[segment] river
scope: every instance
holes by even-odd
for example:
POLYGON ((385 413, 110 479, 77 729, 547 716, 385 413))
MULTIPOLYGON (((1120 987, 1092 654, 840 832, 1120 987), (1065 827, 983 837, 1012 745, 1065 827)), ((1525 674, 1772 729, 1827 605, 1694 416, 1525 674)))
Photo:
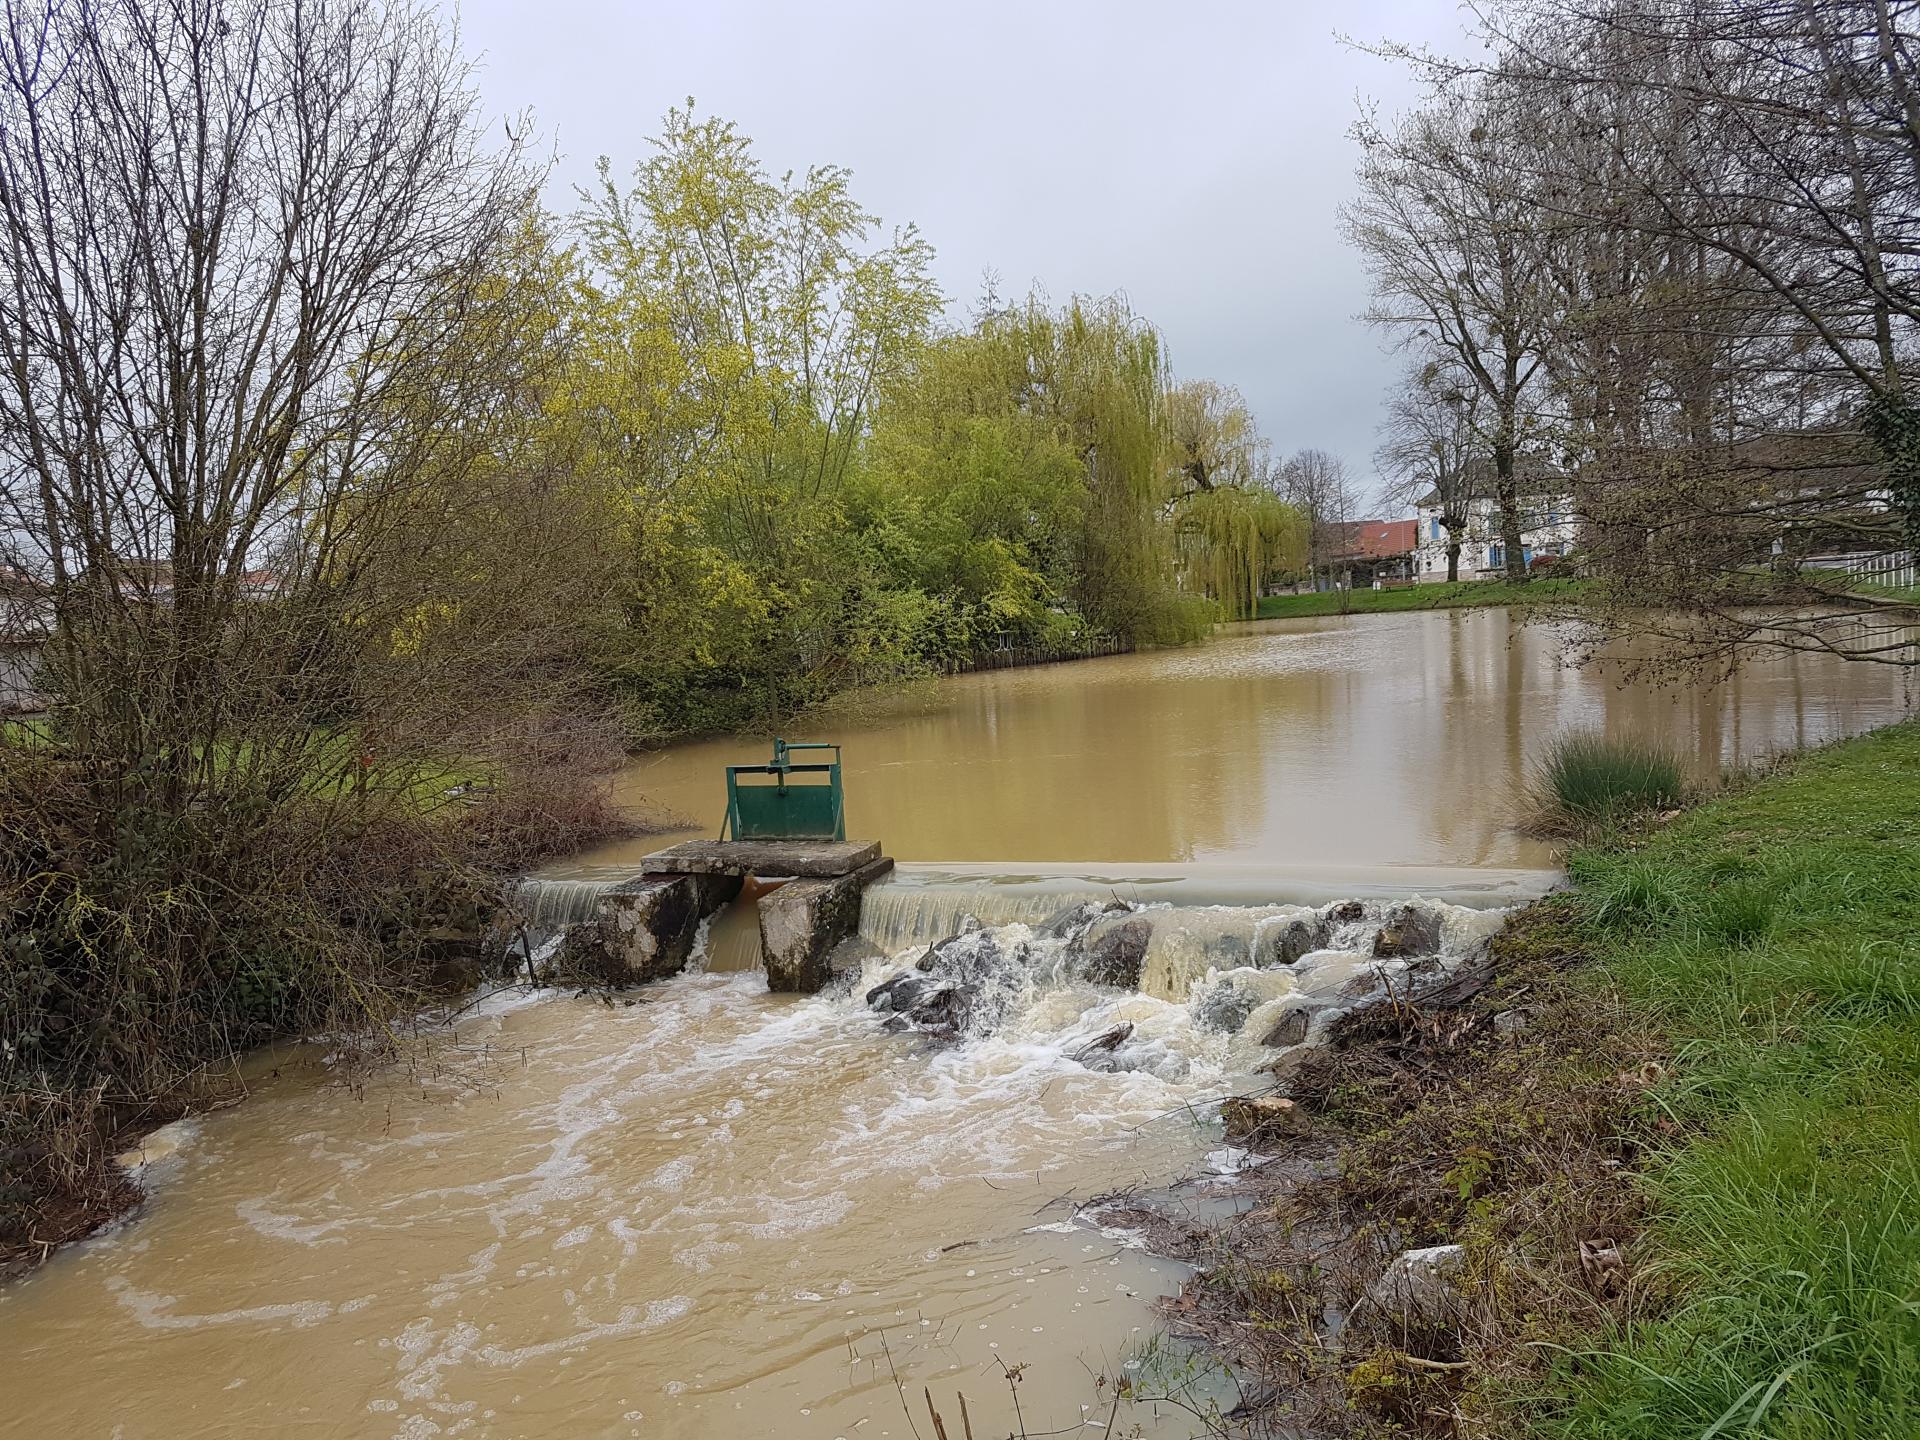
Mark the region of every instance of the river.
MULTIPOLYGON (((956 1435, 960 1393, 980 1435, 1104 1424, 1120 1374, 1151 1389, 1182 1361, 1150 1352, 1153 1297, 1176 1289, 1185 1272, 1075 1212, 1073 1202, 1127 1186, 1161 1187, 1234 1167, 1203 1102, 1247 1081, 1260 1053, 1244 1034, 1209 1027, 1178 965, 1136 994, 1071 983, 1024 984, 990 1032, 943 1050, 883 1029, 859 995, 774 998, 741 962, 739 920, 712 936, 708 967, 611 1004, 568 996, 496 995, 399 1066, 347 1085, 316 1044, 255 1057, 248 1103, 163 1130, 147 1146, 148 1204, 0 1295, 0 1339, 10 1358, 5 1433, 137 1437, 393 1436, 931 1437, 924 1386, 956 1435), (1131 1022, 1139 1063, 1106 1072, 1075 1059, 1088 1038, 1131 1022)), ((1559 663, 1556 634, 1491 610, 1240 625, 1203 648, 955 678, 832 726, 845 748, 850 834, 878 837, 903 864, 900 882, 870 892, 868 933, 886 950, 951 927, 967 909, 1044 950, 1027 926, 1068 895, 1119 890, 1197 918, 1215 901, 1316 903, 1346 895, 1436 895, 1460 946, 1498 920, 1486 907, 1538 890, 1552 855, 1508 826, 1527 760, 1559 728, 1594 724, 1669 740, 1702 772, 1887 722, 1908 710, 1897 674, 1810 657, 1754 663, 1723 684, 1671 694, 1559 663)), ((718 829, 721 764, 765 758, 761 738, 689 744, 634 762, 621 788, 688 817, 688 835, 718 829)), ((1121 1408, 1121 1432, 1184 1437, 1195 1427, 1178 1408, 1143 1403, 1121 1408)), ((671 834, 582 856, 568 874, 614 874, 671 834)))

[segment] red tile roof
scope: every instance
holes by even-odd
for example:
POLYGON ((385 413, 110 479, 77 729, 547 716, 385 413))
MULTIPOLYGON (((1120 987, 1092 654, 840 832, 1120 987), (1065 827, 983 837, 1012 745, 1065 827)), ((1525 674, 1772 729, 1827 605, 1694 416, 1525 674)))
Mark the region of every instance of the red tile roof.
POLYGON ((1408 519, 1396 521, 1368 520, 1348 522, 1343 525, 1340 553, 1343 558, 1385 559, 1404 555, 1417 548, 1417 520, 1408 519))

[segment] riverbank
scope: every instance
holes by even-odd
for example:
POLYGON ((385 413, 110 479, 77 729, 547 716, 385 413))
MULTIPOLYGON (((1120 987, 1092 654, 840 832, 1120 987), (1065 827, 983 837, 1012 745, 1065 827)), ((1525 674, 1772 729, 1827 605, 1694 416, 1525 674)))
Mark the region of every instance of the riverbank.
POLYGON ((1910 722, 1803 756, 1650 830, 1590 845, 1571 856, 1572 891, 1524 910, 1491 951, 1489 984, 1474 997, 1386 1007, 1344 1028, 1331 1052, 1282 1083, 1313 1120, 1315 1138, 1283 1152, 1258 1206, 1203 1242, 1236 1257, 1189 1285, 1179 1324, 1225 1343, 1256 1383, 1248 1389, 1327 1432, 1608 1438, 1757 1433, 1829 1437, 1907 1434, 1920 1407, 1920 1315, 1913 1302, 1920 1265, 1920 882, 1920 726, 1910 722), (1378 1282, 1397 1253, 1435 1245, 1444 1283, 1383 1304, 1378 1282), (1326 1340, 1323 1315, 1347 1311, 1372 1286, 1336 1342, 1326 1340))
MULTIPOLYGON (((130 847, 153 867, 135 871, 74 820, 73 758, 35 732, 32 744, 0 737, 0 795, 34 797, 0 812, 0 1120, 0 1285, 33 1269, 62 1247, 137 1209, 145 1195, 141 1176, 118 1160, 157 1127, 236 1103, 247 1094, 243 1057, 273 1042, 326 1032, 373 1068, 398 1053, 389 1026, 472 988, 499 957, 497 918, 508 908, 508 885, 531 866, 594 844, 635 839, 645 827, 616 807, 598 769, 479 772, 471 762, 430 760, 376 774, 363 812, 340 818, 354 788, 330 765, 291 801, 200 808, 160 861, 146 845, 130 847)), ((156 811, 125 806, 121 825, 155 824, 156 811)))
POLYGON ((1357 589, 1343 593, 1325 592, 1261 597, 1254 619, 1304 618, 1350 613, 1371 613, 1503 605, 1510 606, 1578 603, 1591 592, 1593 582, 1571 578, 1539 578, 1521 586, 1498 580, 1419 584, 1383 590, 1357 589))

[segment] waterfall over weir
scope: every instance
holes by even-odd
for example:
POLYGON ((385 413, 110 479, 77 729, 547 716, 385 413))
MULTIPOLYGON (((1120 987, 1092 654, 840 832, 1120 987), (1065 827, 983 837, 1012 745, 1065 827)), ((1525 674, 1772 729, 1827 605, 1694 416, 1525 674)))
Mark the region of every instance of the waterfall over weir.
POLYGON ((634 878, 637 872, 622 869, 618 874, 565 877, 528 876, 515 883, 508 895, 508 902, 520 921, 535 934, 551 933, 572 924, 592 918, 601 898, 611 889, 634 878))
MULTIPOLYGON (((1038 924, 1079 902, 1119 899, 1132 906, 1225 907, 1319 906, 1341 899, 1392 900, 1418 896, 1467 909, 1506 908, 1544 894, 1559 878, 1556 871, 1413 867, 1289 867, 1285 869, 1196 865, 1014 866, 906 863, 864 892, 861 937, 889 955, 910 946, 931 944, 957 933, 969 916, 987 925, 1038 924)), ((606 892, 636 876, 631 867, 612 866, 523 879, 509 897, 520 919, 537 938, 590 918, 606 892)), ((759 965, 757 915, 753 901, 742 901, 714 918, 705 946, 705 968, 717 971, 752 969, 759 965)))
POLYGON ((1080 902, 1118 899, 1132 906, 1216 907, 1317 906, 1344 899, 1389 900, 1418 896, 1469 909, 1505 908, 1545 894, 1559 878, 1557 871, 1408 867, 1333 867, 1272 869, 1235 866, 1110 864, 1085 867, 1008 867, 991 865, 905 864, 865 893, 860 933, 888 954, 912 944, 930 944, 956 933, 969 915, 988 925, 1037 924, 1080 902))

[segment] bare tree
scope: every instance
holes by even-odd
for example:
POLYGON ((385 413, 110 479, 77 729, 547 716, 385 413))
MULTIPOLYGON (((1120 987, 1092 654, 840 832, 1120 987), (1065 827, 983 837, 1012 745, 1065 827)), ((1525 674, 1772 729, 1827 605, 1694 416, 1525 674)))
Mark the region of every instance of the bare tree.
POLYGON ((1386 500, 1403 509, 1431 504, 1447 534, 1447 581, 1458 582, 1461 547, 1470 522, 1473 502, 1480 498, 1485 438, 1476 422, 1483 402, 1479 390, 1448 365, 1432 360, 1412 366, 1389 403, 1375 464, 1387 483, 1386 500))
POLYGON ((1531 124, 1518 133, 1510 190, 1552 230, 1549 364, 1559 439, 1577 469, 1596 562, 1625 600, 1615 619, 1637 626, 1653 603, 1688 610, 1683 651, 1719 658, 1752 641, 1906 664, 1920 658, 1904 603, 1842 571, 1800 562, 1826 553, 1912 551, 1920 539, 1920 420, 1911 373, 1920 321, 1920 7, 1912 0, 1519 0, 1494 8, 1483 28, 1494 62, 1461 64, 1407 51, 1441 94, 1459 98, 1494 91, 1517 97, 1531 124))
POLYGON ((510 482, 498 464, 502 417, 528 401, 525 380, 552 342, 524 332, 532 176, 511 141, 499 152, 485 145, 464 63, 430 15, 369 0, 157 6, 10 0, 0 34, 0 405, 0 509, 11 562, 47 584, 59 625, 49 650, 71 742, 150 782, 174 811, 217 783, 223 735, 246 732, 251 756, 278 715, 312 726, 296 702, 327 659, 376 660, 380 625, 410 624, 409 661, 428 653, 427 630, 478 632, 480 588, 451 565, 431 577, 424 556, 489 543, 479 520, 490 505, 533 514, 523 471, 510 482))
POLYGON ((1310 572, 1331 588, 1337 586, 1336 559, 1345 551, 1348 523, 1353 519, 1358 502, 1353 480, 1344 462, 1328 452, 1308 447, 1292 454, 1281 467, 1278 478, 1282 497, 1305 513, 1309 526, 1308 556, 1310 572))
MULTIPOLYGON (((551 682, 593 601, 595 503, 542 432, 543 394, 569 345, 558 299, 571 280, 530 205, 536 180, 513 139, 490 140, 454 40, 427 11, 381 0, 5 0, 0 7, 0 558, 52 613, 46 657, 52 712, 34 727, 0 727, 0 1150, 50 1184, 103 1154, 116 1107, 191 1090, 243 1045, 308 1024, 365 1019, 407 993, 439 925, 487 900, 472 862, 510 840, 504 808, 459 805, 448 767, 508 779, 498 757, 565 744, 540 717, 569 687, 551 682)), ((20 1227, 12 1188, 0 1201, 0 1235, 20 1227)))
POLYGON ((1518 165, 1526 119, 1509 95, 1487 83, 1461 104, 1436 102, 1389 127, 1363 121, 1357 132, 1365 151, 1358 178, 1361 196, 1343 211, 1347 233, 1372 270, 1376 299, 1368 319, 1443 355, 1483 397, 1507 579, 1526 580, 1516 458, 1536 436, 1551 328, 1546 302, 1549 233, 1523 191, 1518 165))

